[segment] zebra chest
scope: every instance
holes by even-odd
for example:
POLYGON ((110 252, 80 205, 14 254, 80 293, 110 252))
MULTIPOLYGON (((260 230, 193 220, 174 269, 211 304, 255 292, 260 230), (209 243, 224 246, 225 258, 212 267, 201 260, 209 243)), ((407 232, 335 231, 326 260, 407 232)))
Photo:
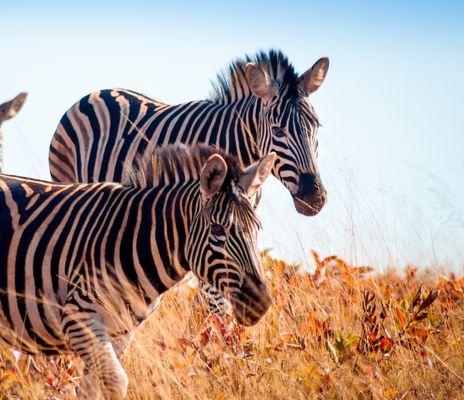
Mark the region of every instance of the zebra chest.
POLYGON ((106 312, 102 315, 105 327, 110 337, 116 337, 134 332, 138 328, 148 319, 155 309, 155 305, 142 309, 140 308, 134 309, 132 304, 127 304, 120 308, 119 313, 110 312, 106 312))
POLYGON ((94 308, 103 320, 103 324, 110 337, 116 337, 133 332, 148 319, 151 314, 155 311, 161 297, 160 295, 154 302, 147 305, 140 297, 132 296, 121 296, 118 300, 114 299, 111 301, 100 302, 94 308))

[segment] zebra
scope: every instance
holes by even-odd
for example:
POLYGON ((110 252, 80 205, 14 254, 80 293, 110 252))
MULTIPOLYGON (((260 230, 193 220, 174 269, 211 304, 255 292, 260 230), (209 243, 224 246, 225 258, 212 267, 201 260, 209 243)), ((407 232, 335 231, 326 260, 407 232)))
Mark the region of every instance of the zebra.
POLYGON ((122 183, 56 183, 0 174, 0 341, 29 354, 59 354, 76 353, 84 360, 85 374, 77 392, 81 398, 97 399, 103 396, 113 399, 124 399, 127 393, 128 379, 120 360, 135 331, 151 314, 160 295, 179 281, 191 270, 198 279, 208 283, 230 301, 235 318, 244 325, 256 324, 273 302, 265 280, 257 245, 259 223, 251 199, 271 172, 276 155, 272 152, 243 170, 236 158, 217 149, 203 145, 191 147, 176 145, 167 147, 137 161, 122 183))
MULTIPOLYGON (((217 146, 226 152, 237 156, 242 166, 248 166, 265 154, 275 152, 277 156, 272 173, 291 192, 296 210, 303 215, 312 216, 320 212, 326 201, 327 193, 322 183, 317 165, 317 134, 319 119, 307 97, 319 88, 325 79, 329 64, 328 58, 321 58, 314 65, 301 75, 297 74, 288 59, 280 50, 259 51, 255 56, 246 56, 231 63, 227 71, 219 75, 209 99, 189 102, 176 105, 169 105, 130 90, 116 89, 97 91, 84 97, 70 108, 61 119, 51 142, 49 154, 49 163, 52 179, 57 182, 123 181, 127 174, 125 167, 141 154, 150 154, 155 147, 176 143, 194 144, 199 142, 217 146)), ((224 301, 213 288, 201 283, 212 313, 220 314, 226 307, 224 301)))

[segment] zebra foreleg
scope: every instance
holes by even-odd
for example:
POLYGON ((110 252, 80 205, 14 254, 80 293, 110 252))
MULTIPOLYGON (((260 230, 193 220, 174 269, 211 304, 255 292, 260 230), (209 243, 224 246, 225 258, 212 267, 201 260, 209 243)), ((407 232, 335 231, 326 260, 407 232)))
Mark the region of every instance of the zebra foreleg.
POLYGON ((135 333, 131 332, 124 335, 116 337, 111 340, 115 353, 119 360, 121 360, 130 344, 133 338, 134 334, 135 333))
POLYGON ((125 399, 127 393, 128 379, 104 327, 101 317, 97 314, 88 314, 79 312, 75 307, 65 308, 63 323, 63 328, 70 350, 78 354, 83 360, 85 365, 83 378, 81 383, 77 390, 78 399, 94 400, 101 399, 121 400, 125 399))

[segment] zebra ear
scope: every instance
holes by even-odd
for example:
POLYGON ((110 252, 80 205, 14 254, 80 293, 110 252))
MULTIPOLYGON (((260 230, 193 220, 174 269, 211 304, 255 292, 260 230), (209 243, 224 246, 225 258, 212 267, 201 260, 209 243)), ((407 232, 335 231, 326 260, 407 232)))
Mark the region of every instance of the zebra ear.
POLYGON ((249 62, 246 66, 246 79, 250 89, 252 93, 256 96, 261 98, 266 101, 270 100, 273 96, 277 95, 277 88, 273 85, 269 76, 261 67, 257 65, 249 62))
POLYGON ((4 103, 0 105, 0 125, 4 121, 14 117, 17 113, 22 107, 25 101, 27 96, 27 92, 23 92, 18 94, 15 98, 8 102, 4 103))
POLYGON ((202 169, 200 179, 200 190, 202 198, 205 203, 209 201, 213 196, 221 190, 223 184, 228 171, 227 165, 224 159, 218 154, 213 154, 208 160, 202 169))
POLYGON ((299 89, 300 89, 308 95, 316 91, 322 84, 326 76, 328 70, 329 64, 329 59, 326 57, 320 59, 308 70, 299 77, 298 84, 299 89))
POLYGON ((238 185, 250 198, 257 193, 261 186, 272 171, 275 161, 276 157, 276 153, 272 152, 266 156, 262 158, 258 161, 248 167, 244 170, 242 175, 239 180, 238 185))

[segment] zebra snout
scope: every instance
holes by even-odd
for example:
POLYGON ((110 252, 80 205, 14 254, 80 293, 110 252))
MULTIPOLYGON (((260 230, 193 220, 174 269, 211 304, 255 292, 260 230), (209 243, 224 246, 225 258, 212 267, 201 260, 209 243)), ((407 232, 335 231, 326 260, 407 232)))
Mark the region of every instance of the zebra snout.
POLYGON ((319 213, 325 204, 327 197, 327 193, 322 183, 319 175, 308 173, 306 173, 301 175, 297 193, 293 197, 296 210, 301 214, 308 216, 313 216, 319 213))
POLYGON ((246 277, 239 291, 233 293, 230 300, 233 308, 234 315, 239 323, 243 325, 250 326, 256 324, 264 315, 268 310, 272 302, 272 296, 268 285, 263 281, 256 277, 246 277))

